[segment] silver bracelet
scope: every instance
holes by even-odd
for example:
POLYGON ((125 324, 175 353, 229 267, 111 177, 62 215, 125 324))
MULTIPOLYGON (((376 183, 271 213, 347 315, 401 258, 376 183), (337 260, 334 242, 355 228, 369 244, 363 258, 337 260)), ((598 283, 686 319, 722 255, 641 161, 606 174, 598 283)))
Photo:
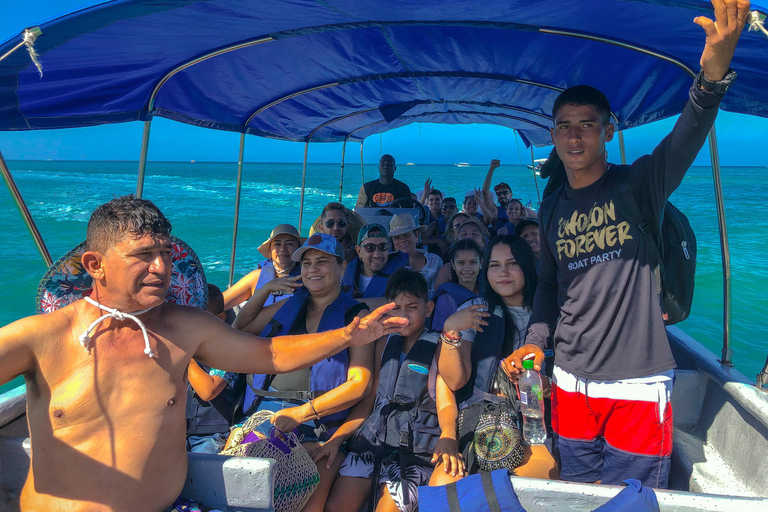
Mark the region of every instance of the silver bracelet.
POLYGON ((457 340, 451 337, 449 337, 446 333, 442 332, 438 340, 443 344, 450 350, 454 350, 461 346, 463 340, 460 336, 457 340))

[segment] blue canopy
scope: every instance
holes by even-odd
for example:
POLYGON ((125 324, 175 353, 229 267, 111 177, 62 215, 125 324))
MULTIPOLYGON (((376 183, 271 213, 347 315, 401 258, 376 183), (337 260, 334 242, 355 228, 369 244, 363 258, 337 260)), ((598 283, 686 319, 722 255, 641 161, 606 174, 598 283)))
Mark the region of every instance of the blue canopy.
MULTIPOLYGON (((534 145, 548 144, 552 103, 560 90, 579 83, 599 87, 609 98, 620 130, 680 113, 703 47, 704 31, 691 20, 700 14, 713 17, 711 3, 700 0, 487 0, 483 2, 460 0, 114 0, 81 10, 39 25, 43 33, 34 44, 43 66, 42 78, 22 48, 0 62, 0 130, 67 128, 164 117, 195 125, 293 141, 328 141, 357 140, 414 122, 498 124, 514 129, 534 145)), ((739 77, 721 105, 724 110, 768 117, 768 42, 760 33, 744 31, 732 64, 739 77)), ((0 56, 22 41, 19 36, 0 45, 0 56)), ((768 9, 753 4, 753 9, 768 13, 768 9)))

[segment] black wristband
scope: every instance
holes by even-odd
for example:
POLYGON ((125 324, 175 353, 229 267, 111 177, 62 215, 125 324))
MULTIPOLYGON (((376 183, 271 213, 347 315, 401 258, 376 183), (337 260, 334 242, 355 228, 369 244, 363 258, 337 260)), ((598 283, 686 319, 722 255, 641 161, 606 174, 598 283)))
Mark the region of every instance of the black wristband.
POLYGON ((729 69, 725 76, 720 81, 709 81, 704 75, 703 70, 700 71, 696 78, 696 83, 701 89, 718 95, 723 94, 731 87, 737 75, 735 71, 729 69))

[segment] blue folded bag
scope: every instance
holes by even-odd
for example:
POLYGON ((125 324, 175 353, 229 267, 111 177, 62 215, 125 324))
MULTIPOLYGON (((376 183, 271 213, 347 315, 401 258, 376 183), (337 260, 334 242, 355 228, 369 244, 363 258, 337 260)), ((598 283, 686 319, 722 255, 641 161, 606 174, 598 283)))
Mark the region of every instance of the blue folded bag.
POLYGON ((623 482, 628 485, 623 489, 613 498, 600 507, 592 512, 659 512, 660 508, 654 491, 649 487, 642 486, 641 482, 635 479, 628 479, 623 482))
POLYGON ((468 476, 454 483, 443 486, 422 486, 418 488, 418 503, 420 512, 525 512, 516 495, 511 484, 509 471, 505 469, 499 469, 490 473, 482 472, 468 476))

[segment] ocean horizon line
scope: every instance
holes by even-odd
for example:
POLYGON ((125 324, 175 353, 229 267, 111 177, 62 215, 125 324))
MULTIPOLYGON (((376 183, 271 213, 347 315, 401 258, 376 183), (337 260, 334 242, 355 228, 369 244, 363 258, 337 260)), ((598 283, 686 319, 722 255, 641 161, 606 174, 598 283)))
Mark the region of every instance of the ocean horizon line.
MULTIPOLYGON (((7 159, 8 162, 66 162, 71 163, 84 162, 95 163, 93 162, 116 163, 133 163, 138 164, 140 160, 122 160, 80 159, 76 160, 66 159, 7 159)), ((147 160, 147 164, 154 163, 173 163, 188 164, 192 163, 217 164, 233 164, 237 165, 237 161, 203 160, 147 160)), ((408 162, 398 164, 404 166, 409 164, 416 165, 427 165, 438 166, 462 164, 468 164, 474 167, 488 166, 490 163, 456 162, 428 163, 419 162, 408 162)), ((244 164, 303 164, 303 161, 244 161, 244 164)), ((734 165, 720 163, 721 167, 738 168, 768 168, 768 165, 734 165)), ((340 165, 340 161, 330 162, 316 162, 310 161, 307 165, 340 165)), ((501 166, 530 166, 530 163, 524 163, 506 164, 502 163, 501 166)), ((360 161, 345 161, 345 164, 354 165, 359 165, 360 161)), ((707 168, 711 168, 711 165, 693 165, 690 167, 707 168)), ((378 162, 363 162, 364 165, 374 165, 378 162)))

